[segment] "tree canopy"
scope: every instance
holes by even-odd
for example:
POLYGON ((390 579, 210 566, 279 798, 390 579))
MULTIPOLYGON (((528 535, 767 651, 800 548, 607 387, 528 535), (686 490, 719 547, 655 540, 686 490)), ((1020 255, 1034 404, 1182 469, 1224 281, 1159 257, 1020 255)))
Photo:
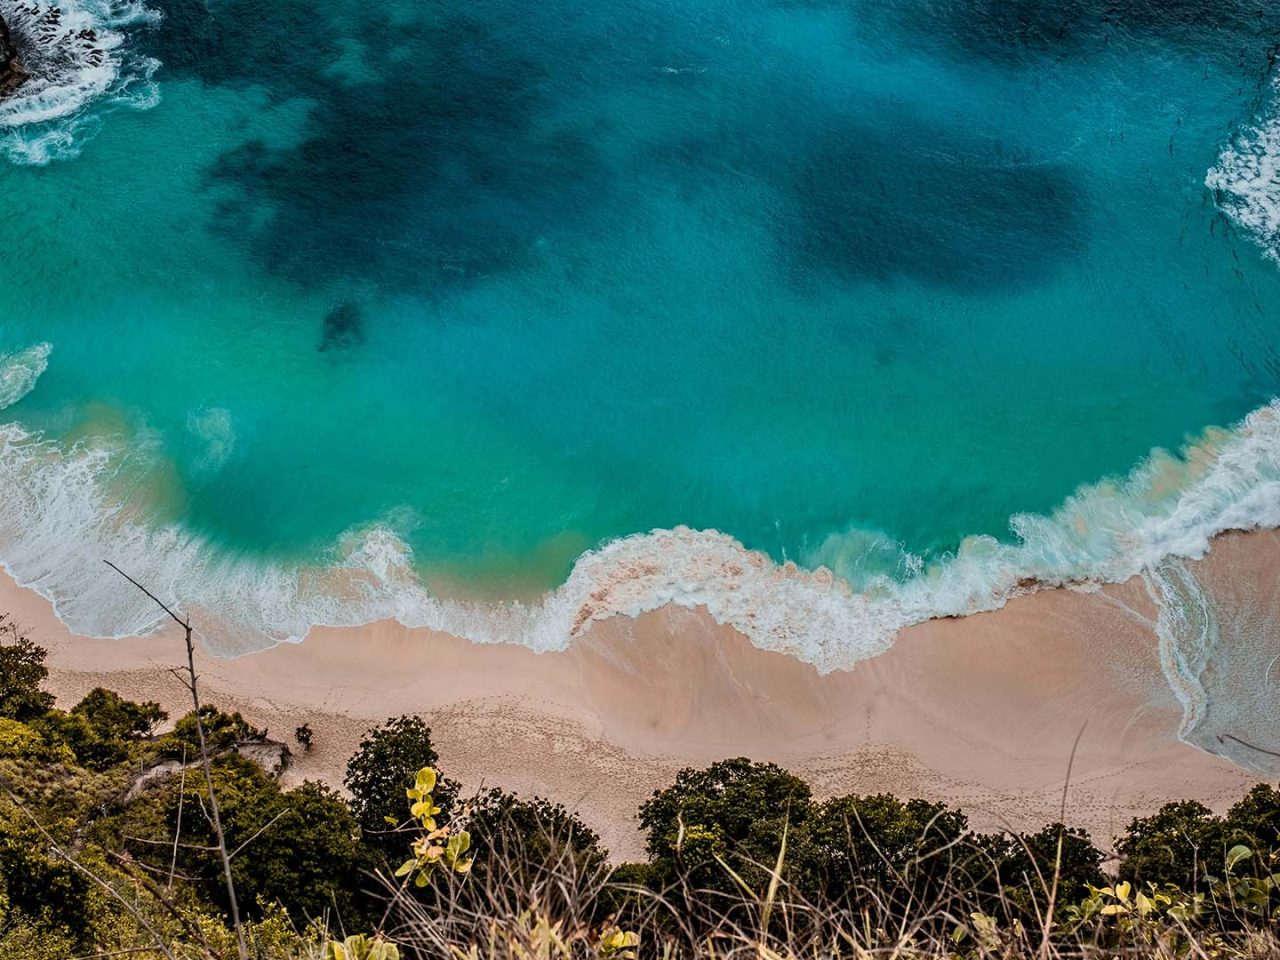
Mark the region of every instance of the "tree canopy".
MULTIPOLYGON (((439 757, 431 739, 431 729, 420 715, 402 715, 370 729, 347 764, 344 783, 351 796, 351 810, 367 841, 394 860, 403 850, 403 838, 395 833, 387 819, 400 823, 406 819, 405 791, 413 785, 418 771, 425 767, 438 768, 439 757)), ((442 777, 436 789, 436 802, 447 816, 459 791, 457 784, 442 777)))
POLYGON ((19 630, 9 617, 0 615, 0 716, 23 722, 42 716, 54 705, 54 697, 40 687, 49 674, 45 663, 47 652, 19 630))

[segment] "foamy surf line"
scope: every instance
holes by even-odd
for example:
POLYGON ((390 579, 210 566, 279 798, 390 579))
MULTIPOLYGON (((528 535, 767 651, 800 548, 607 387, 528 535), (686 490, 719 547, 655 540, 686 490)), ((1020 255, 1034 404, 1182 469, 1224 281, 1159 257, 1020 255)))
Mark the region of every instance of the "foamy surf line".
MULTIPOLYGON (((517 642, 538 651, 563 649, 597 622, 616 616, 632 617, 667 606, 704 607, 717 622, 734 627, 758 647, 796 657, 827 672, 886 651, 901 628, 933 618, 994 610, 1016 595, 1047 586, 1120 582, 1158 567, 1170 557, 1199 558, 1222 531, 1280 526, 1280 401, 1272 401, 1231 430, 1211 429, 1178 456, 1157 451, 1126 478, 1083 487, 1050 516, 1018 515, 1010 521, 1016 543, 973 536, 950 555, 903 580, 879 575, 855 587, 822 566, 810 571, 748 550, 727 534, 679 528, 623 537, 579 558, 566 582, 536 603, 469 603, 432 596, 415 573, 410 551, 392 530, 378 524, 352 533, 335 546, 333 562, 314 566, 274 566, 229 555, 178 525, 154 526, 143 516, 144 506, 112 498, 113 481, 126 468, 136 478, 138 451, 123 438, 82 441, 68 448, 12 422, 0 425, 0 561, 17 583, 51 600, 58 618, 76 633, 102 638, 147 634, 163 624, 162 614, 101 562, 109 558, 170 604, 191 613, 211 651, 231 656, 303 638, 313 626, 351 627, 388 619, 484 643, 517 642)), ((33 389, 51 354, 47 343, 0 359, 0 405, 10 405, 33 389)))
POLYGON ((64 0, 58 3, 43 3, 38 0, 0 0, 0 16, 9 26, 13 43, 18 49, 25 78, 12 94, 0 100, 0 149, 12 162, 36 165, 77 156, 84 141, 98 129, 101 111, 121 106, 144 110, 158 103, 159 91, 152 78, 160 63, 132 51, 128 32, 137 26, 157 22, 160 16, 138 0, 64 0))
POLYGON ((1212 191, 1219 207, 1251 236, 1270 260, 1280 263, 1280 76, 1273 79, 1267 100, 1261 115, 1242 128, 1224 149, 1217 164, 1208 172, 1205 183, 1212 191))

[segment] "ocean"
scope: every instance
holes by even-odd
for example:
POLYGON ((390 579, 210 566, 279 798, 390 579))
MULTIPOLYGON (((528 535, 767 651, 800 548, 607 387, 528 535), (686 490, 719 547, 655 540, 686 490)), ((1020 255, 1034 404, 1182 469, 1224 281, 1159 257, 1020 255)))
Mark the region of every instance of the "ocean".
POLYGON ((1241 0, 615 0, 587 5, 554 0, 280 0, 59 0, 0 0, 31 77, 0 109, 0 562, 79 632, 110 638, 154 629, 158 611, 101 563, 110 560, 192 615, 210 648, 230 655, 302 637, 312 624, 356 624, 389 617, 471 638, 559 649, 599 619, 675 604, 702 605, 759 644, 834 670, 885 650, 905 623, 989 609, 1033 585, 1158 578, 1224 531, 1280 522, 1280 122, 1280 6, 1241 0))

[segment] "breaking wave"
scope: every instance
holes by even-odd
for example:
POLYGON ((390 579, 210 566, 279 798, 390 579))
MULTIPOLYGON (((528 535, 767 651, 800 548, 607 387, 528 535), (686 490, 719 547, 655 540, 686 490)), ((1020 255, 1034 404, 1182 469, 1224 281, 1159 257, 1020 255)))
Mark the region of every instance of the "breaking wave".
MULTIPOLYGON (((0 532, 4 565, 17 582, 51 599, 61 620, 81 635, 112 637, 147 633, 162 623, 156 609, 101 563, 110 558, 167 602, 192 614, 208 647, 228 656, 303 637, 313 625, 351 626, 382 619, 448 632, 478 642, 517 642, 538 650, 561 649, 599 620, 640 614, 669 604, 706 607, 713 618, 742 632, 758 646, 797 657, 824 670, 843 668, 887 650, 899 628, 929 619, 995 609, 1017 594, 1050 585, 1111 583, 1157 569, 1170 557, 1199 558, 1223 530, 1280 526, 1280 402, 1272 402, 1231 430, 1210 429, 1178 455, 1156 451, 1127 477, 1083 487, 1051 515, 1018 515, 1011 520, 1012 543, 984 536, 967 539, 954 554, 928 564, 910 558, 895 571, 846 578, 825 565, 806 570, 747 549, 727 534, 679 528, 624 537, 580 556, 566 582, 535 604, 465 602, 432 596, 415 573, 408 547, 388 527, 376 524, 343 537, 326 564, 287 567, 229 554, 177 524, 157 525, 124 493, 148 467, 146 451, 122 437, 85 440, 66 448, 15 423, 0 424, 0 532)), ((0 359, 0 400, 9 405, 31 389, 50 355, 44 344, 0 359)), ((867 534, 834 535, 815 556, 840 557, 842 542, 867 543, 867 534)))
POLYGON ((159 20, 159 15, 136 0, 64 0, 55 4, 23 0, 0 0, 0 16, 8 25, 26 77, 12 94, 0 100, 0 152, 16 163, 41 164, 77 156, 83 143, 97 131, 103 110, 121 106, 144 109, 159 102, 158 88, 152 78, 160 62, 135 53, 129 41, 129 29, 159 20))
POLYGON ((1261 116, 1242 129, 1220 155, 1218 163, 1207 173, 1206 184, 1213 192, 1218 206, 1250 234, 1270 259, 1280 264, 1280 76, 1272 81, 1271 92, 1261 116))

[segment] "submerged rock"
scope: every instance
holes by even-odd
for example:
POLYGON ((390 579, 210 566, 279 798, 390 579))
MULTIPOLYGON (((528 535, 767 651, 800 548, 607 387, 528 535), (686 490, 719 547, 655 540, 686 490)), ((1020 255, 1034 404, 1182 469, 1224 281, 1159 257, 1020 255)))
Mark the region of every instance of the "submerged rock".
POLYGON ((0 97, 6 96, 19 86, 26 77, 17 48, 12 41, 9 27, 2 17, 0 17, 0 97))
POLYGON ((323 352, 338 349, 347 349, 356 346, 363 341, 364 337, 362 312, 356 303, 344 302, 330 311, 325 318, 319 350, 323 352))

